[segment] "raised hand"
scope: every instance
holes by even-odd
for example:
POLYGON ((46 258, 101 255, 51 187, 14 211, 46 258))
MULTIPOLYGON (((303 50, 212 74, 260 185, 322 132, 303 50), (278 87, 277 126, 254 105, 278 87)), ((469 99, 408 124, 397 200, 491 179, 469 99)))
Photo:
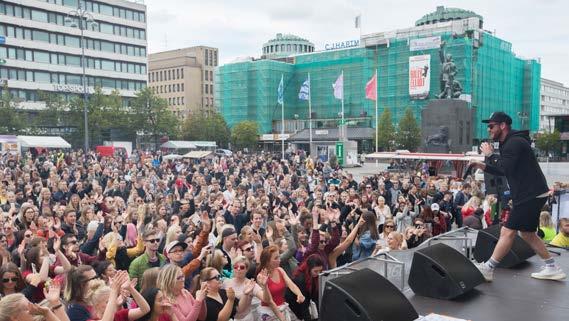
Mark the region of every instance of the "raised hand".
POLYGON ((235 292, 232 287, 230 287, 226 289, 226 293, 229 300, 234 300, 235 298, 235 292))
POLYGON ((60 250, 61 248, 61 238, 58 236, 56 236, 54 241, 53 242, 53 250, 56 252, 60 250))
POLYGON ((201 289, 196 292, 196 300, 202 301, 205 300, 206 297, 208 292, 208 287, 207 282, 203 282, 201 285, 201 289))
POLYGON ((305 297, 301 294, 297 295, 297 297, 296 302, 300 304, 301 304, 305 301, 305 297))
POLYGON ((258 274, 256 278, 256 281, 259 286, 264 287, 267 285, 268 277, 268 273, 266 269, 262 269, 258 274))
POLYGON ((246 280, 245 283, 243 291, 244 296, 245 295, 251 295, 255 287, 255 282, 251 280, 246 280))
POLYGON ((50 283, 49 281, 49 286, 44 286, 43 291, 45 297, 47 301, 53 304, 56 304, 60 302, 61 289, 61 285, 60 282, 56 281, 51 281, 50 283))

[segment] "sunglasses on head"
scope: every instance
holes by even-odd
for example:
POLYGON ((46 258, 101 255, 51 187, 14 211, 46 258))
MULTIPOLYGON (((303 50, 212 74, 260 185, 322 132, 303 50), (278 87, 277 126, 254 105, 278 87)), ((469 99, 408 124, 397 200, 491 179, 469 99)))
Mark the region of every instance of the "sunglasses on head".
POLYGON ((2 281, 3 283, 14 282, 14 283, 20 280, 17 278, 3 278, 2 281))
POLYGON ((158 238, 154 239, 150 239, 146 240, 146 242, 155 243, 157 243, 161 240, 158 238))

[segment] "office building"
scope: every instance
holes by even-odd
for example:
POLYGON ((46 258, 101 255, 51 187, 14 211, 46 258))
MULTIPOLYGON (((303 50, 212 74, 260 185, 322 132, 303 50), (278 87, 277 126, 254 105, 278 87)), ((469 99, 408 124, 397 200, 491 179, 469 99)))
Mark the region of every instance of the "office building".
POLYGON ((558 82, 543 78, 541 79, 540 104, 540 108, 539 129, 545 131, 549 132, 554 129, 555 121, 555 117, 569 116, 569 88, 558 82))
POLYGON ((68 99, 83 94, 82 76, 83 70, 82 62, 81 33, 75 12, 80 4, 92 21, 86 23, 84 33, 85 72, 86 76, 87 92, 92 93, 95 87, 101 87, 104 93, 110 93, 116 89, 122 97, 124 105, 140 90, 146 86, 147 76, 147 37, 146 6, 139 1, 111 0, 90 0, 86 1, 70 0, 0 0, 0 35, 5 38, 5 43, 0 44, 0 56, 6 63, 0 66, 0 78, 6 81, 8 90, 22 102, 18 106, 28 110, 36 110, 45 107, 38 94, 39 91, 58 93, 68 99))
POLYGON ((149 55, 149 81, 148 86, 159 96, 167 100, 170 108, 177 116, 184 118, 198 112, 210 113, 214 111, 214 70, 218 63, 218 49, 204 46, 196 46, 187 48, 154 53, 149 55))

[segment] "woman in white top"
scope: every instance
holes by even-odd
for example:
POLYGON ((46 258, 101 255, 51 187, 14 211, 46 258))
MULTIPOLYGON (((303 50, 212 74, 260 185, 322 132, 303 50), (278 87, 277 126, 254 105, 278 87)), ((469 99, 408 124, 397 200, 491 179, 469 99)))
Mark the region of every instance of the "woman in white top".
POLYGON ((377 219, 379 233, 383 231, 383 226, 385 222, 385 220, 392 217, 391 211, 389 207, 385 203, 385 199, 382 195, 377 198, 377 204, 374 208, 374 212, 375 212, 377 219))
POLYGON ((227 289, 232 287, 235 293, 235 297, 241 300, 245 299, 248 295, 251 299, 251 305, 243 311, 238 312, 235 316, 234 321, 255 321, 259 319, 258 317, 257 308, 263 299, 263 289, 253 281, 246 278, 246 274, 249 268, 249 260, 243 256, 239 256, 233 260, 233 277, 223 282, 223 288, 227 289))

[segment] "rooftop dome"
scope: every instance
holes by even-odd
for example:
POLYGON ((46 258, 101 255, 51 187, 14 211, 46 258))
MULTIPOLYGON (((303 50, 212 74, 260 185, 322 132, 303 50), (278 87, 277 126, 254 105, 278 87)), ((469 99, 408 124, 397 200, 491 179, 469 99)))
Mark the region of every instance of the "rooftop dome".
POLYGON ((262 50, 264 58, 279 58, 297 54, 312 52, 314 51, 314 44, 307 40, 303 38, 291 34, 287 34, 277 33, 275 38, 271 39, 263 44, 262 50))
POLYGON ((430 13, 423 16, 423 17, 416 21, 415 25, 418 26, 435 23, 456 20, 464 19, 474 17, 478 17, 482 28, 483 17, 475 13, 475 12, 458 8, 446 8, 443 6, 438 6, 435 12, 430 13))

